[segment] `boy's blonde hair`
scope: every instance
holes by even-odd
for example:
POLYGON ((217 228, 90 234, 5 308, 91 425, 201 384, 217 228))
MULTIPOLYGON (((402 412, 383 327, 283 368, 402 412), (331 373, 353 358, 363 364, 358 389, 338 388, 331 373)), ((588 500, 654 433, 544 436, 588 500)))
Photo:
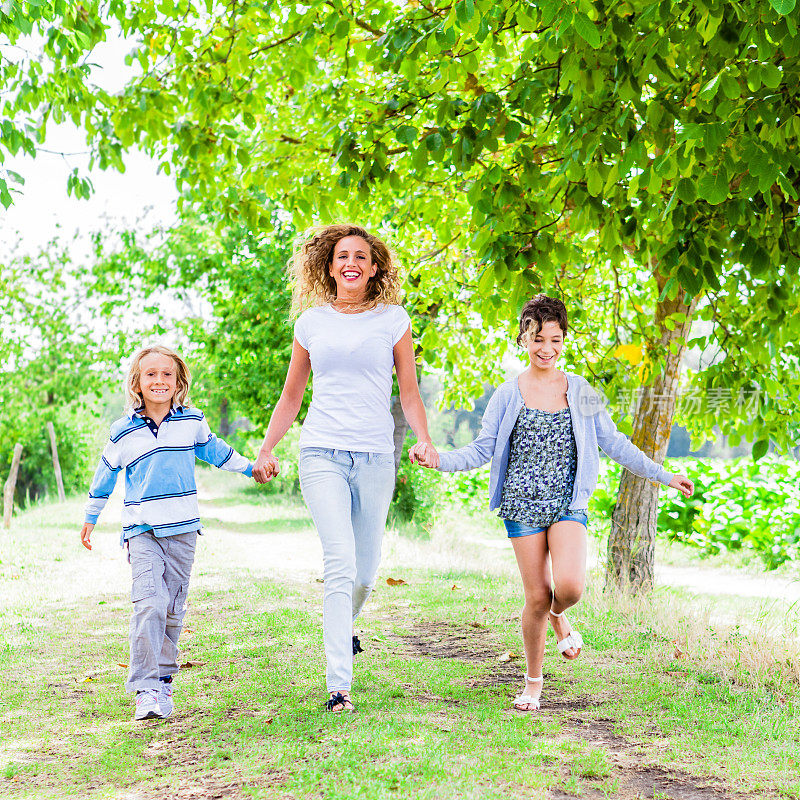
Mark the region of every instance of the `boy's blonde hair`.
POLYGON ((290 265, 290 275, 293 292, 293 312, 298 314, 308 308, 324 305, 336 299, 336 283, 329 270, 332 263, 335 246, 341 239, 350 236, 357 236, 365 240, 369 246, 372 261, 377 267, 376 273, 367 284, 363 308, 373 308, 378 304, 399 304, 401 279, 391 251, 384 242, 361 226, 349 223, 341 223, 314 228, 296 250, 290 265))
POLYGON ((191 379, 191 374, 185 362, 178 353, 162 345, 153 345, 141 349, 133 357, 125 382, 126 410, 131 411, 144 406, 144 400, 140 390, 141 362, 144 357, 151 354, 159 354, 169 357, 174 361, 176 369, 176 392, 173 398, 173 405, 187 405, 191 379))

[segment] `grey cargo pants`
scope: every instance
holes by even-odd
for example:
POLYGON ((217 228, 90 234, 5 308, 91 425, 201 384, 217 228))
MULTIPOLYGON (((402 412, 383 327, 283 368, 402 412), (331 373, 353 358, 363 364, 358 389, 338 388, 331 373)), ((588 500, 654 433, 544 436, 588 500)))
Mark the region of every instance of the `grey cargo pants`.
POLYGON ((129 672, 126 689, 131 692, 160 687, 159 678, 172 675, 178 671, 178 639, 183 625, 190 576, 195 554, 197 531, 159 538, 146 531, 127 540, 129 559, 132 571, 132 592, 133 613, 130 622, 129 641, 130 647, 129 672))

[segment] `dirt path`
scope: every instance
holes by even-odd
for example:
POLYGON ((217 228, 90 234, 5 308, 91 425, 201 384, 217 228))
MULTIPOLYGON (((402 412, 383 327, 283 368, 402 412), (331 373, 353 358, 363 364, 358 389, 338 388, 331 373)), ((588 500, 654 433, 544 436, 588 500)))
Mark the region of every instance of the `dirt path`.
MULTIPOLYGON (((596 715, 596 710, 612 700, 611 694, 598 698, 578 696, 568 700, 549 698, 545 689, 542 708, 537 714, 553 717, 560 723, 563 737, 575 741, 582 741, 604 751, 611 768, 610 778, 616 785, 615 800, 641 800, 645 798, 658 798, 662 800, 753 800, 753 796, 737 793, 725 788, 713 776, 699 777, 677 769, 669 769, 653 764, 648 758, 648 750, 653 743, 631 741, 615 731, 614 720, 596 715)), ((520 687, 520 672, 518 664, 497 662, 497 653, 503 649, 485 628, 466 627, 461 628, 441 622, 418 622, 408 632, 397 637, 411 655, 436 659, 456 659, 487 668, 485 674, 469 684, 475 686, 507 685, 509 702, 520 687)), ((571 800, 576 796, 561 789, 553 789, 548 800, 571 800)), ((580 796, 593 799, 608 798, 608 794, 599 790, 588 789, 580 796)), ((420 702, 449 702, 444 698, 420 696, 420 702)), ((553 685, 555 676, 545 672, 545 685, 553 685)), ((760 793, 759 800, 779 796, 760 793)), ((554 683, 564 684, 564 677, 559 677, 554 683)), ((509 709, 508 714, 525 714, 509 709)))

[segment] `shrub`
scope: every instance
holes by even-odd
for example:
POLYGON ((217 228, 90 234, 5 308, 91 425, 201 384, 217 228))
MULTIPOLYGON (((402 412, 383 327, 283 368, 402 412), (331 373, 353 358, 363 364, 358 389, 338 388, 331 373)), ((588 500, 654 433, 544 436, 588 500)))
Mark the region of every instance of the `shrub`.
MULTIPOLYGON (((759 556, 767 569, 773 569, 785 562, 796 558, 800 550, 800 465, 795 459, 764 458, 756 462, 749 458, 727 460, 686 458, 666 463, 667 469, 686 473, 695 482, 695 493, 689 500, 672 491, 662 491, 658 519, 659 534, 710 554, 728 551, 748 551, 759 556)), ((590 514, 611 519, 621 467, 604 459, 600 479, 590 507, 590 514)))
POLYGON ((442 474, 435 470, 425 469, 411 463, 408 457, 408 450, 416 440, 410 433, 405 440, 390 510, 391 519, 406 522, 412 522, 420 528, 429 529, 433 523, 437 506, 441 503, 439 496, 442 483, 442 474))
MULTIPOLYGON (((15 442, 22 443, 23 449, 15 492, 16 502, 23 507, 43 497, 57 494, 50 441, 44 414, 32 414, 24 417, 6 417, 0 421, 0 472, 3 483, 9 473, 15 442)), ((88 410, 64 408, 51 410, 56 434, 60 467, 66 494, 87 491, 107 432, 107 425, 88 410)))

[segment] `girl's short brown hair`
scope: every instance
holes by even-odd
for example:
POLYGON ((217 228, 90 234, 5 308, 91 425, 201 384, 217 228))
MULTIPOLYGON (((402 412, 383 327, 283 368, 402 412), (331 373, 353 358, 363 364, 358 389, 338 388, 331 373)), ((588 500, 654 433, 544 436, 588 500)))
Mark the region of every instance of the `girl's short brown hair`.
POLYGON ((378 304, 400 304, 400 277, 391 252, 383 241, 360 226, 348 223, 322 226, 311 230, 310 234, 297 248, 291 264, 291 273, 293 288, 293 312, 298 313, 308 308, 323 305, 336 299, 336 283, 329 270, 333 260, 334 248, 339 241, 348 236, 358 236, 366 241, 370 249, 371 260, 377 267, 376 274, 368 281, 364 308, 373 308, 378 304))
POLYGON ((144 400, 140 390, 141 362, 144 357, 151 354, 161 354, 169 357, 174 361, 176 369, 176 392, 173 398, 174 405, 187 405, 191 379, 191 374, 185 362, 178 353, 162 345, 152 345, 139 350, 133 357, 125 382, 126 410, 131 411, 141 408, 144 404, 144 400))
POLYGON ((523 338, 529 335, 534 335, 540 332, 544 324, 548 322, 556 322, 560 327, 565 337, 568 329, 567 311, 564 304, 561 300, 540 294, 527 301, 521 312, 519 322, 519 331, 516 341, 519 346, 523 343, 523 338))

